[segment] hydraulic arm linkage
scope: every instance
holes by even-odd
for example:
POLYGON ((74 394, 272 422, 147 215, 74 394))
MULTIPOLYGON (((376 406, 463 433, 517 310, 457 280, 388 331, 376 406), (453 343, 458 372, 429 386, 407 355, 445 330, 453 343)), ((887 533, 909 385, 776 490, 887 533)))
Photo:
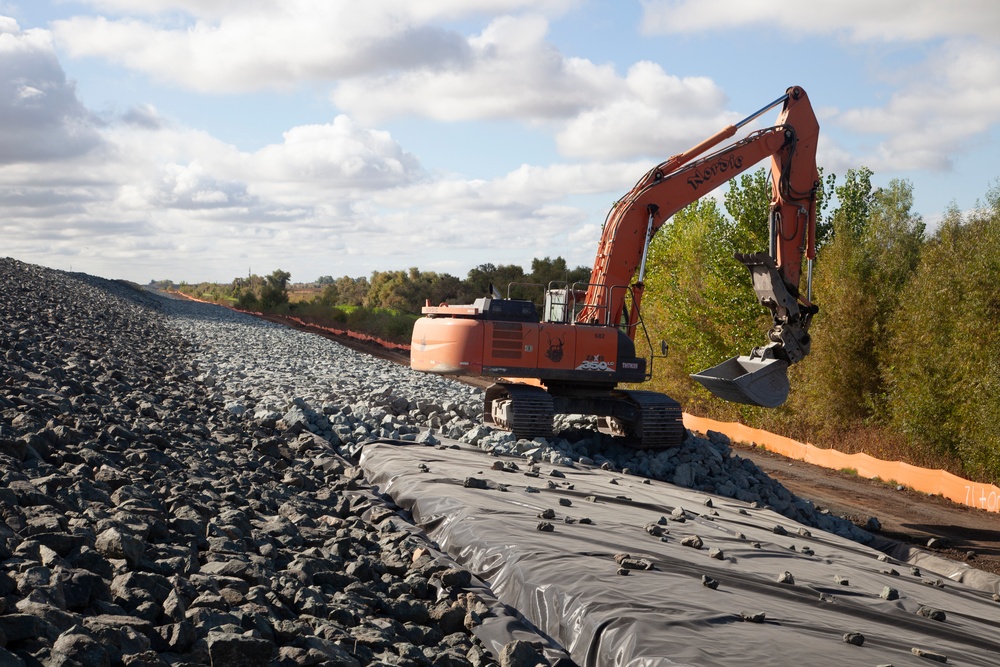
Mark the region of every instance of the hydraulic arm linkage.
POLYGON ((610 313, 601 313, 592 308, 583 309, 576 320, 582 323, 604 319, 613 322, 627 321, 629 336, 634 336, 642 297, 648 245, 653 235, 673 214, 765 158, 771 157, 772 197, 770 208, 770 247, 766 253, 738 254, 736 258, 749 268, 759 302, 771 311, 774 323, 766 345, 754 349, 750 355, 731 358, 717 366, 692 376, 711 392, 727 400, 772 407, 783 404, 788 395, 787 366, 801 360, 809 351, 808 327, 816 308, 810 301, 811 262, 815 256, 816 194, 820 182, 815 157, 819 127, 805 91, 793 86, 786 94, 734 125, 728 126, 703 142, 651 169, 609 213, 595 263, 586 300, 587 304, 610 303, 610 313), (703 154, 735 135, 738 129, 779 104, 783 107, 775 126, 757 131, 702 158, 703 154), (629 283, 634 275, 631 311, 625 309, 625 291, 609 292, 609 286, 629 283), (799 291, 803 254, 809 263, 806 294, 799 291))

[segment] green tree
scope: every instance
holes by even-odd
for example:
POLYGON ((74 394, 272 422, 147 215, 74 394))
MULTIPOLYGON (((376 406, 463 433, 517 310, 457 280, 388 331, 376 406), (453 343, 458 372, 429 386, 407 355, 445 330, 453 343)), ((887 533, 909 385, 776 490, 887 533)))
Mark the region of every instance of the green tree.
POLYGON ((368 308, 388 308, 417 314, 429 299, 433 305, 455 300, 460 294, 462 286, 460 279, 448 274, 438 274, 434 272, 422 272, 415 268, 411 268, 407 271, 373 272, 364 304, 368 308))
POLYGON ((926 247, 913 280, 905 287, 892 321, 894 333, 887 360, 888 402, 893 424, 916 444, 937 453, 959 457, 968 476, 991 481, 1000 480, 1000 438, 995 425, 1000 422, 1000 292, 1000 190, 993 188, 988 197, 989 204, 964 216, 953 206, 926 247))
MULTIPOLYGON (((733 255, 738 252, 764 252, 770 248, 769 218, 772 189, 767 171, 762 168, 730 180, 724 199, 727 216, 722 212, 714 199, 703 199, 690 205, 674 216, 661 230, 651 244, 644 311, 648 320, 656 324, 656 337, 665 337, 673 350, 666 364, 668 393, 695 409, 711 408, 717 415, 759 423, 765 412, 757 408, 723 403, 690 381, 686 375, 715 365, 733 356, 749 354, 754 347, 767 344, 766 334, 772 324, 769 311, 758 303, 749 271, 733 255)), ((819 218, 832 194, 836 178, 830 175, 817 193, 819 218)))
POLYGON ((855 239, 859 239, 867 225, 871 210, 875 203, 876 192, 871 183, 872 171, 865 166, 857 170, 853 169, 847 171, 844 184, 836 188, 836 194, 839 204, 834 214, 835 225, 839 224, 840 234, 849 234, 855 239))
POLYGON ((333 307, 341 305, 341 296, 338 288, 336 282, 323 283, 325 284, 320 294, 314 299, 319 303, 328 307, 333 307))
POLYGON ((591 272, 589 268, 581 266, 572 270, 568 268, 566 260, 560 256, 553 259, 547 256, 543 258, 537 258, 532 260, 530 273, 527 278, 528 282, 539 284, 547 288, 550 283, 564 283, 568 284, 588 282, 591 272))
POLYGON ((374 271, 369 281, 369 288, 365 296, 363 305, 367 308, 383 308, 399 310, 405 310, 407 306, 407 301, 404 293, 407 276, 406 272, 400 271, 374 271))
POLYGON ((356 278, 352 278, 346 275, 337 279, 335 283, 338 301, 338 305, 351 306, 362 306, 370 286, 367 278, 363 276, 356 278))
POLYGON ((256 295, 251 291, 244 291, 238 295, 234 303, 235 307, 242 310, 253 311, 257 311, 261 309, 260 303, 256 295))
POLYGON ((748 407, 723 406, 690 380, 686 375, 714 366, 737 353, 746 354, 752 347, 763 343, 769 320, 764 309, 759 306, 750 283, 749 272, 733 258, 735 222, 726 217, 714 199, 705 198, 690 205, 673 216, 651 243, 647 276, 647 292, 643 303, 644 319, 654 338, 663 338, 669 343, 671 352, 667 362, 657 362, 665 372, 656 385, 691 407, 714 405, 728 416, 752 414, 748 407))
POLYGON ((791 404, 822 433, 844 430, 853 425, 879 422, 886 418, 884 373, 886 352, 892 335, 890 320, 899 307, 903 290, 912 277, 919 261, 924 239, 924 222, 913 211, 912 187, 907 181, 893 180, 884 188, 873 188, 871 181, 872 171, 864 168, 848 171, 845 183, 836 189, 839 205, 833 215, 833 238, 822 250, 818 263, 816 290, 820 310, 812 328, 812 353, 794 375, 799 397, 791 404))
POLYGON ((259 300, 261 308, 265 310, 274 310, 282 306, 287 305, 288 299, 287 284, 291 275, 289 272, 278 269, 266 277, 264 285, 260 289, 259 300))
POLYGON ((441 274, 433 273, 423 275, 424 280, 417 284, 414 296, 417 306, 415 313, 420 313, 419 308, 423 306, 425 300, 430 300, 432 305, 443 303, 456 303, 462 292, 463 284, 461 279, 446 273, 441 274))
POLYGON ((762 168, 752 172, 746 172, 731 180, 724 196, 725 207, 732 220, 728 230, 728 243, 733 246, 743 246, 743 252, 767 250, 769 246, 769 214, 772 191, 767 170, 762 168))
MULTIPOLYGON (((733 179, 724 196, 726 210, 735 223, 732 233, 732 245, 738 249, 744 243, 743 251, 759 250, 763 251, 769 248, 769 216, 772 191, 769 171, 762 168, 752 172, 747 172, 733 179)), ((816 245, 820 249, 831 237, 833 232, 832 224, 825 214, 836 189, 836 177, 833 173, 824 177, 824 170, 820 168, 820 185, 816 192, 817 200, 816 206, 817 218, 816 245)))
MULTIPOLYGON (((479 265, 469 271, 463 283, 459 299, 464 303, 472 303, 477 298, 490 296, 490 283, 505 297, 508 295, 508 286, 514 283, 524 283, 529 281, 522 267, 517 265, 495 265, 491 263, 479 265)), ((526 291, 523 287, 513 289, 510 294, 513 298, 524 298, 526 291)))

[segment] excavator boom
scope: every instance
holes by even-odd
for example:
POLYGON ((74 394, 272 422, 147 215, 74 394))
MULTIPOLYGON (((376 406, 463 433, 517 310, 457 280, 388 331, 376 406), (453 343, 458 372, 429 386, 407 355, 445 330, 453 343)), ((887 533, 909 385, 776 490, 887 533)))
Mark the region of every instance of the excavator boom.
POLYGON ((768 343, 745 357, 735 357, 715 367, 691 376, 717 396, 732 401, 772 407, 782 404, 788 396, 787 366, 802 359, 809 351, 808 325, 815 308, 799 291, 802 257, 815 258, 816 191, 820 182, 815 157, 819 127, 805 91, 793 86, 781 97, 745 119, 651 169, 612 209, 605 224, 586 299, 586 304, 609 304, 607 314, 592 305, 583 309, 577 318, 579 323, 627 322, 629 336, 634 336, 643 291, 646 253, 651 237, 676 212, 767 157, 771 157, 772 197, 770 209, 771 245, 768 252, 736 256, 750 270, 759 302, 771 310, 774 320, 768 343), (783 105, 776 126, 757 131, 702 158, 703 154, 733 136, 740 127, 777 105, 783 105), (626 308, 626 292, 609 287, 632 282, 630 313, 626 308))

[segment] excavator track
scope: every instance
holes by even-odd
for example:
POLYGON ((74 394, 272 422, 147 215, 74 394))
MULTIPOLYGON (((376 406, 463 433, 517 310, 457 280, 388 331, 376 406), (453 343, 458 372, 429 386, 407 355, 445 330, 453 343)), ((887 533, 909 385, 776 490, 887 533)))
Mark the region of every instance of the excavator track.
POLYGON ((680 404, 668 396, 660 393, 647 391, 621 391, 616 393, 622 401, 627 402, 634 409, 634 421, 612 417, 602 419, 602 430, 620 438, 625 445, 637 449, 664 449, 678 447, 682 444, 686 433, 682 418, 682 412, 680 404))
POLYGON ((612 391, 601 399, 591 396, 581 399, 584 403, 575 403, 563 396, 556 399, 543 388, 519 383, 498 383, 487 389, 484 406, 484 423, 513 432, 517 438, 530 440, 539 437, 551 437, 553 433, 553 419, 557 402, 561 412, 576 412, 595 405, 595 399, 602 407, 600 411, 609 416, 600 419, 600 430, 613 436, 623 445, 638 449, 666 449, 681 446, 685 436, 680 404, 664 394, 647 391, 612 391))
POLYGON ((553 433, 554 404, 552 397, 544 389, 528 385, 502 383, 491 386, 486 393, 484 409, 484 422, 514 433, 517 438, 530 440, 539 437, 551 437, 553 433))

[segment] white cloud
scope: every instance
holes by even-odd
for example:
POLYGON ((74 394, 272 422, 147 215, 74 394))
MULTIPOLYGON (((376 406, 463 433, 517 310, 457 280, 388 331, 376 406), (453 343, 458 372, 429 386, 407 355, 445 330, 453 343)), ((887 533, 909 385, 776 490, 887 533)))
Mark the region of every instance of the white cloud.
MULTIPOLYGON (((549 20, 577 3, 572 0, 376 0, 351 4, 324 0, 89 0, 103 15, 55 21, 53 31, 21 31, 16 22, 0 17, 0 196, 0 238, 13 239, 8 251, 23 257, 72 257, 77 269, 114 276, 229 280, 234 275, 285 268, 296 280, 413 266, 462 274, 478 262, 523 263, 529 254, 565 256, 571 265, 591 263, 606 209, 651 166, 738 119, 712 75, 679 77, 655 62, 636 62, 625 70, 559 50, 549 36, 549 20), (191 90, 215 93, 294 87, 305 81, 320 81, 341 113, 323 122, 287 128, 259 150, 246 151, 161 116, 154 106, 140 103, 100 122, 80 104, 55 55, 51 36, 70 56, 99 58, 191 90), (524 164, 492 178, 493 163, 467 176, 430 174, 379 122, 400 117, 437 121, 513 120, 531 126, 534 140, 549 133, 559 152, 577 164, 524 164)), ((897 56, 891 69, 872 65, 883 81, 882 98, 856 108, 822 110, 821 161, 837 170, 863 163, 876 169, 945 168, 1000 118, 995 1, 976 6, 979 16, 921 0, 807 4, 791 12, 778 1, 644 2, 643 29, 652 34, 770 26, 800 44, 812 34, 865 42, 866 53, 897 56), (915 54, 927 60, 904 71, 894 64, 915 54)))
MULTIPOLYGON (((462 275, 474 263, 524 261, 524 247, 566 248, 566 235, 588 221, 586 211, 564 200, 633 180, 643 167, 636 165, 569 165, 538 168, 527 165, 497 179, 435 179, 387 132, 369 129, 341 114, 327 123, 289 128, 280 141, 251 152, 242 151, 205 133, 164 121, 153 106, 136 106, 100 129, 101 150, 62 162, 57 173, 41 165, 23 162, 0 167, 0 235, 12 240, 5 249, 23 259, 64 257, 60 267, 137 280, 162 277, 227 280, 250 269, 261 273, 284 267, 302 281, 323 274, 365 275, 372 270, 419 265, 429 271, 436 262, 415 257, 414 249, 451 258, 441 262, 462 275)), ((567 247, 567 258, 579 250, 567 247)))
POLYGON ((568 0, 502 0, 415 2, 398 0, 351 3, 322 0, 220 0, 204 3, 199 0, 98 0, 93 3, 98 9, 122 13, 122 18, 80 16, 53 22, 53 30, 60 44, 74 57, 101 57, 155 78, 201 92, 226 92, 288 88, 307 80, 330 80, 388 70, 440 65, 469 58, 465 37, 432 22, 533 7, 533 11, 559 13, 572 3, 568 0), (173 11, 181 14, 173 23, 163 18, 173 11), (153 19, 138 19, 135 15, 151 15, 153 19))
POLYGON ((591 162, 580 164, 556 164, 544 167, 525 165, 489 182, 484 188, 486 196, 493 200, 559 201, 567 196, 588 195, 612 192, 622 195, 653 165, 646 162, 617 162, 613 163, 591 162))
POLYGON ((625 89, 620 95, 613 97, 603 106, 585 110, 569 121, 556 137, 562 154, 573 156, 615 158, 641 155, 664 159, 687 148, 738 119, 738 114, 725 111, 726 96, 714 82, 705 77, 682 78, 666 74, 657 63, 641 62, 631 66, 625 80, 625 89))
POLYGON ((281 6, 274 0, 82 0, 100 11, 124 15, 134 14, 155 16, 173 12, 179 12, 192 16, 210 18, 223 16, 232 12, 251 9, 274 8, 281 6))
MULTIPOLYGON (((623 78, 611 66, 566 56, 547 41, 548 19, 542 13, 494 18, 480 33, 467 38, 427 23, 437 18, 524 8, 519 0, 496 0, 469 4, 456 1, 429 3, 377 2, 354 6, 293 0, 282 13, 265 1, 223 16, 227 3, 210 3, 202 12, 221 19, 197 22, 188 29, 163 29, 153 23, 131 19, 79 18, 57 23, 57 34, 73 55, 103 55, 125 65, 200 90, 223 91, 289 85, 311 78, 334 81, 332 101, 352 117, 371 125, 399 116, 427 118, 440 121, 506 119, 551 126, 560 152, 570 157, 619 159, 637 156, 658 157, 684 148, 734 119, 723 110, 725 95, 708 77, 670 77, 657 63, 639 62, 623 78)), ((116 0, 111 4, 121 11, 138 9, 135 2, 116 0)), ((558 11, 569 3, 559 2, 538 5, 541 10, 558 11)), ((172 7, 196 11, 181 1, 172 7)))
POLYGON ((163 123, 154 107, 148 103, 136 105, 127 110, 121 117, 121 121, 127 124, 139 125, 148 129, 159 129, 163 123))
POLYGON ((156 24, 130 18, 113 20, 103 17, 78 17, 54 22, 53 29, 59 43, 74 57, 101 57, 159 79, 201 92, 228 92, 289 88, 303 81, 331 79, 388 68, 462 58, 464 41, 459 35, 433 26, 404 26, 366 4, 325 3, 314 13, 272 12, 253 7, 224 15, 216 23, 197 20, 193 25, 165 29, 156 24))
POLYGON ((962 0, 958 2, 943 2, 939 0, 841 0, 835 2, 798 3, 792 10, 784 0, 643 0, 642 29, 650 34, 671 34, 744 27, 751 25, 781 28, 793 34, 842 32, 857 40, 926 40, 941 37, 975 36, 990 41, 1000 41, 1000 4, 993 0, 962 0))
POLYGON ((523 165, 495 179, 479 180, 448 178, 380 192, 372 196, 377 224, 392 230, 392 241, 385 244, 388 262, 403 262, 418 246, 423 257, 436 258, 420 264, 421 268, 452 271, 463 276, 470 267, 484 262, 524 264, 527 251, 533 256, 563 256, 571 266, 592 264, 606 210, 650 167, 649 163, 615 163, 557 164, 544 167, 523 165))
POLYGON ((421 175, 419 161, 412 155, 404 151, 388 132, 365 129, 358 126, 346 115, 338 115, 331 124, 300 126, 285 132, 283 143, 264 147, 248 160, 246 177, 262 182, 278 184, 291 182, 313 188, 345 189, 350 188, 378 189, 408 183, 421 175))
POLYGON ((863 161, 874 169, 893 170, 927 168, 937 170, 951 169, 956 161, 995 125, 1000 115, 1000 82, 994 74, 1000 70, 1000 49, 975 41, 956 40, 946 42, 931 52, 920 74, 895 91, 883 106, 848 109, 833 116, 835 122, 861 135, 886 135, 863 161))
POLYGON ((77 99, 74 85, 68 82, 55 54, 48 32, 43 30, 21 31, 14 20, 0 16, 0 164, 28 161, 48 161, 78 156, 96 148, 100 142, 93 117, 77 99))
POLYGON ((336 105, 372 122, 403 115, 418 115, 442 121, 511 118, 561 127, 556 132, 557 148, 565 156, 598 159, 618 159, 639 156, 664 158, 687 147, 737 119, 737 115, 724 110, 725 93, 707 77, 679 77, 668 75, 659 64, 643 61, 632 66, 623 78, 609 66, 599 66, 585 59, 567 58, 546 42, 548 22, 540 16, 496 19, 479 35, 469 39, 470 61, 451 68, 422 68, 374 77, 362 77, 342 82, 332 96, 336 105))
MULTIPOLYGON (((217 18, 235 12, 251 9, 298 14, 321 11, 333 3, 326 0, 82 0, 87 4, 103 11, 120 14, 160 15, 170 12, 181 12, 198 18, 217 18)), ((471 16, 519 11, 527 8, 553 15, 562 13, 574 5, 579 4, 579 0, 423 0, 416 2, 409 0, 370 0, 365 4, 413 21, 424 22, 443 19, 450 20, 471 16)))
POLYGON ((545 41, 549 22, 539 15, 522 17, 503 17, 493 20, 482 33, 469 39, 466 45, 467 58, 449 63, 446 67, 413 67, 378 76, 360 77, 339 83, 332 96, 334 103, 353 114, 372 122, 399 115, 417 115, 445 121, 513 117, 525 120, 540 120, 570 116, 599 99, 613 96, 625 87, 611 66, 598 66, 587 60, 565 57, 545 41))
MULTIPOLYGON (((566 257, 572 265, 591 263, 605 209, 651 166, 649 162, 589 162, 540 166, 527 164, 493 179, 434 177, 388 133, 366 127, 344 113, 325 123, 289 128, 280 140, 253 152, 242 151, 203 132, 168 122, 150 104, 135 105, 100 129, 101 151, 62 165, 59 183, 24 164, 0 170, 0 234, 32 222, 32 234, 18 238, 18 253, 72 256, 79 268, 110 276, 127 265, 135 278, 162 276, 181 254, 191 263, 188 276, 224 280, 243 273, 248 265, 265 272, 283 265, 299 279, 344 272, 354 275, 415 264, 464 274, 474 264, 524 262, 526 247, 566 257), (596 213, 591 210, 589 199, 600 202, 596 213)), ((594 106, 594 100, 622 99, 657 122, 684 107, 691 123, 701 114, 715 131, 724 97, 708 80, 671 78, 653 63, 638 63, 625 77, 585 60, 566 58, 546 42, 547 22, 539 16, 496 19, 483 33, 462 42, 471 59, 447 68, 418 68, 409 89, 396 89, 400 112, 448 115, 444 108, 419 102, 437 97, 440 104, 463 106, 468 117, 490 116, 498 104, 504 114, 535 122, 575 119, 559 140, 566 151, 580 157, 627 157, 660 149, 625 141, 626 127, 605 122, 585 149, 572 132, 609 109, 594 106)), ((363 77, 371 98, 394 104, 388 85, 383 91, 363 77)), ((690 142, 691 132, 683 132, 684 146, 690 142)))
POLYGON ((830 122, 863 137, 870 136, 869 147, 859 146, 855 160, 878 171, 949 170, 958 158, 986 135, 1000 117, 1000 86, 995 73, 1000 70, 1000 3, 995 0, 964 0, 958 4, 931 0, 848 0, 799 4, 793 12, 780 0, 762 0, 751 3, 739 0, 644 0, 642 28, 652 34, 703 32, 729 28, 775 27, 801 39, 809 34, 841 34, 872 49, 872 59, 897 54, 899 48, 911 48, 917 63, 905 68, 873 65, 887 83, 886 103, 836 111, 826 116, 830 122))

